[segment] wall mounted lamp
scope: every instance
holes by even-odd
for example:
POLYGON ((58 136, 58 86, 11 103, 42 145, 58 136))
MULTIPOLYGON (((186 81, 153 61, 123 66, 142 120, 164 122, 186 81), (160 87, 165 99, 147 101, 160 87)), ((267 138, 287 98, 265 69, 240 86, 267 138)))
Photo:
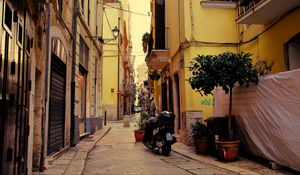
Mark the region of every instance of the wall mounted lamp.
POLYGON ((117 26, 115 26, 113 30, 112 28, 112 33, 114 38, 105 39, 101 36, 85 36, 91 38, 96 38, 100 43, 105 44, 109 42, 109 41, 116 40, 118 38, 120 30, 119 30, 117 26))

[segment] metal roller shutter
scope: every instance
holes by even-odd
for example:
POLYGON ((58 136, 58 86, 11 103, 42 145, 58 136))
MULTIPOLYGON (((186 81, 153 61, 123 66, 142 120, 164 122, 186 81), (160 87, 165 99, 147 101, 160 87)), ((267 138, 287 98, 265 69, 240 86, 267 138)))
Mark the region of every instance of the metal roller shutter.
POLYGON ((56 152, 60 150, 64 147, 64 140, 65 118, 65 97, 66 75, 66 65, 54 54, 52 54, 51 71, 50 97, 49 121, 48 140, 48 155, 56 152))

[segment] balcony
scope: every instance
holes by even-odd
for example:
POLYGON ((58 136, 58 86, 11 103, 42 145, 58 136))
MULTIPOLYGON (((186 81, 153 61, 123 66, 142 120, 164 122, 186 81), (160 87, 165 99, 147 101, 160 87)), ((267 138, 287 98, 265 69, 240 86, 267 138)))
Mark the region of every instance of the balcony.
POLYGON ((300 0, 240 0, 238 1, 239 7, 239 16, 236 21, 240 24, 265 24, 270 22, 284 15, 290 11, 300 6, 300 0))
POLYGON ((150 54, 149 56, 146 60, 147 65, 149 70, 155 69, 158 70, 162 70, 169 62, 169 57, 170 51, 168 50, 157 50, 153 49, 150 54))
POLYGON ((161 70, 169 63, 170 51, 168 48, 168 28, 162 27, 160 28, 153 28, 151 34, 152 37, 150 39, 148 45, 148 53, 145 60, 147 64, 149 70, 155 70, 153 69, 160 70, 161 70))

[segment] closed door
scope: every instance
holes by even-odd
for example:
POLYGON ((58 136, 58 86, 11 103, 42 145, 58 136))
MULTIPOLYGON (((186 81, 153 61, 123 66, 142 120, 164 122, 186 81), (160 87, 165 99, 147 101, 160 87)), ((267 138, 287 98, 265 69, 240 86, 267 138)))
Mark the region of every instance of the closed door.
POLYGON ((52 54, 51 69, 50 95, 49 121, 48 142, 48 155, 56 152, 60 150, 64 147, 64 141, 65 119, 65 98, 66 76, 66 65, 54 54, 52 54))
POLYGON ((0 55, 0 156, 1 154, 0 163, 0 174, 27 174, 27 157, 28 135, 29 125, 28 121, 29 117, 29 94, 30 60, 27 54, 21 48, 16 46, 12 36, 6 31, 1 31, 2 39, 2 43, 0 55), (12 52, 10 52, 13 44, 15 48, 15 56, 12 56, 12 52))

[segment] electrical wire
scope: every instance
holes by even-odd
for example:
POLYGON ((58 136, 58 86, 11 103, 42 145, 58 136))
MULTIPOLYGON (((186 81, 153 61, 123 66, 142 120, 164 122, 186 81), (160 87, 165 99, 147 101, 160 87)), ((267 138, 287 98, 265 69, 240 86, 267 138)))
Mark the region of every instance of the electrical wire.
POLYGON ((284 18, 288 15, 300 8, 300 6, 297 6, 297 7, 289 11, 285 14, 276 19, 273 23, 268 26, 262 31, 255 36, 250 39, 246 41, 236 42, 229 43, 219 42, 209 42, 196 40, 188 41, 181 42, 180 45, 181 48, 185 48, 189 47, 192 43, 196 44, 213 45, 222 45, 233 46, 244 45, 259 39, 260 36, 277 24, 284 18))
POLYGON ((133 14, 144 16, 151 17, 150 13, 146 14, 141 13, 128 10, 116 7, 105 4, 104 6, 116 9, 127 12, 133 14))
MULTIPOLYGON (((112 32, 112 37, 113 35, 112 28, 109 20, 106 13, 105 9, 103 10, 107 21, 109 27, 111 32, 112 32)), ((119 46, 116 47, 118 47, 118 51, 120 54, 122 58, 124 58, 122 52, 121 52, 119 44, 117 43, 115 43, 119 46)), ((119 41, 119 38, 118 39, 119 41)))
POLYGON ((107 16, 107 14, 105 10, 106 9, 103 10, 107 21, 109 27, 112 35, 113 36, 112 28, 109 20, 107 16))

